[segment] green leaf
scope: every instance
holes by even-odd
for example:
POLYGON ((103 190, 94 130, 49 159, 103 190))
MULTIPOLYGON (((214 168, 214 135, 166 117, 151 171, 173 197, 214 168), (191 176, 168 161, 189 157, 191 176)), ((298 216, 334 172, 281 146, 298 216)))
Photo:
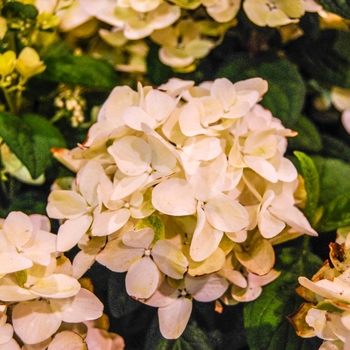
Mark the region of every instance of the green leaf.
POLYGON ((154 236, 153 243, 154 243, 160 239, 164 239, 165 235, 165 229, 164 224, 160 217, 156 215, 151 215, 147 217, 142 219, 136 224, 135 229, 135 230, 139 230, 143 228, 149 227, 153 229, 155 233, 155 238, 154 236))
POLYGON ((319 205, 325 206, 333 200, 336 196, 341 195, 345 193, 350 192, 350 181, 346 181, 349 177, 350 171, 350 164, 338 159, 329 158, 325 158, 320 156, 314 156, 310 158, 312 158, 318 170, 320 182, 320 190, 319 205))
POLYGON ((344 31, 330 30, 322 30, 316 41, 304 36, 291 42, 286 49, 289 55, 298 65, 308 78, 315 79, 331 86, 337 86, 345 88, 350 88, 350 57, 349 53, 350 41, 350 33, 344 31))
POLYGON ((23 4, 22 2, 16 1, 8 1, 4 6, 2 10, 3 15, 7 17, 13 17, 21 15, 30 19, 34 19, 38 16, 38 11, 36 7, 32 5, 28 4, 23 4))
POLYGON ((350 19, 350 4, 348 0, 319 0, 317 1, 326 11, 334 13, 340 16, 345 18, 350 19))
POLYGON ((28 114, 20 117, 4 112, 0 112, 0 135, 4 141, 27 168, 34 179, 41 175, 51 163, 52 157, 50 149, 54 147, 65 147, 65 142, 58 129, 51 124, 44 118, 40 116, 32 114, 28 114))
POLYGON ((268 92, 265 94, 261 103, 264 107, 270 110, 274 116, 280 118, 285 126, 293 127, 299 117, 304 104, 305 93, 306 93, 305 85, 296 67, 289 61, 276 55, 263 55, 252 57, 247 54, 237 54, 232 57, 229 64, 223 67, 216 76, 219 77, 225 77, 234 82, 254 77, 261 77, 267 80, 269 85, 268 92))
POLYGON ((120 318, 127 315, 131 313, 140 307, 141 303, 131 298, 127 293, 125 287, 125 273, 111 273, 108 282, 108 302, 112 315, 116 318, 120 318))
POLYGON ((322 262, 315 254, 305 251, 300 255, 300 248, 282 248, 277 253, 278 259, 276 263, 276 269, 282 272, 280 277, 273 282, 263 287, 263 291, 259 298, 254 301, 247 304, 244 309, 244 315, 246 332, 249 346, 251 350, 314 350, 318 349, 322 341, 317 338, 304 339, 297 336, 293 327, 286 318, 287 315, 295 311, 300 306, 302 299, 296 294, 295 289, 298 285, 298 277, 301 276, 311 277, 321 266, 322 262))
POLYGON ((324 232, 335 230, 342 227, 349 226, 350 224, 350 191, 333 199, 330 203, 325 206, 322 217, 321 218, 317 225, 317 230, 324 232))
POLYGON ((296 150, 302 150, 312 152, 319 152, 322 148, 322 139, 320 134, 317 129, 311 121, 307 118, 301 115, 297 120, 294 128, 298 133, 297 137, 288 138, 288 144, 289 148, 296 150))
POLYGON ((301 174, 304 179, 307 196, 306 207, 305 205, 304 212, 305 216, 307 217, 311 224, 311 225, 315 223, 316 213, 320 194, 320 190, 319 177, 318 171, 312 159, 302 152, 297 151, 293 152, 298 159, 300 163, 301 169, 301 174))
POLYGON ((350 163, 350 147, 348 144, 341 140, 332 136, 323 133, 322 138, 322 145, 323 143, 322 155, 327 157, 334 158, 338 158, 348 163, 350 163))
POLYGON ((107 62, 93 57, 84 55, 78 56, 71 54, 64 53, 64 54, 56 53, 58 54, 48 54, 43 56, 42 58, 46 66, 46 70, 41 74, 40 78, 45 80, 94 88, 97 88, 110 90, 119 84, 120 81, 114 68, 107 62))

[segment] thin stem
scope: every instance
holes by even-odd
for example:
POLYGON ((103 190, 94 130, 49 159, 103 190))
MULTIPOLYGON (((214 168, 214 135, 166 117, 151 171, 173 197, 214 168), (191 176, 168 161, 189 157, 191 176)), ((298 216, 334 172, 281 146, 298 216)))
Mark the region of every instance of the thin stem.
POLYGON ((13 101, 9 92, 6 88, 2 88, 2 90, 4 94, 7 104, 11 113, 15 115, 16 115, 17 111, 16 105, 13 101))

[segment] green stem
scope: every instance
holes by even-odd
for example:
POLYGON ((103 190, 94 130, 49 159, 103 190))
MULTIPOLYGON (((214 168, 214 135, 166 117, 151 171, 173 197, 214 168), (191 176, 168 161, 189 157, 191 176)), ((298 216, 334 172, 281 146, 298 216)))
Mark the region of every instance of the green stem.
POLYGON ((4 94, 7 104, 11 113, 15 115, 16 115, 17 111, 16 105, 12 99, 10 93, 6 88, 2 88, 2 90, 4 94))
POLYGON ((310 236, 308 235, 304 235, 302 245, 302 254, 304 255, 308 253, 309 251, 310 236))

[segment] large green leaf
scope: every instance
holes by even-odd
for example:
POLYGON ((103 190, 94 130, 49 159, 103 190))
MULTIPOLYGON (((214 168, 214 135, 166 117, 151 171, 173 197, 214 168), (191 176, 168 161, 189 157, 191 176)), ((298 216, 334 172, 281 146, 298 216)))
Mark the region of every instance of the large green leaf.
POLYGON ((350 19, 350 4, 348 0, 317 0, 318 4, 319 2, 325 10, 339 15, 340 16, 345 18, 350 19))
POLYGON ((44 55, 43 59, 47 69, 41 74, 40 78, 50 81, 69 84, 110 90, 120 83, 120 81, 114 68, 108 62, 90 56, 84 55, 79 56, 67 53, 58 53, 54 54, 50 54, 44 55))
POLYGON ((40 116, 32 114, 28 114, 20 117, 4 112, 0 112, 0 135, 4 141, 28 169, 34 179, 41 175, 50 165, 52 160, 52 156, 50 150, 55 147, 65 147, 65 141, 57 128, 51 124, 44 118, 40 116))
POLYGON ((276 117, 280 118, 284 124, 289 127, 294 126, 296 121, 299 117, 304 104, 305 92, 305 85, 296 67, 289 61, 276 55, 265 55, 253 57, 243 53, 234 55, 230 61, 230 63, 222 68, 217 75, 217 77, 225 77, 234 82, 254 77, 261 77, 267 80, 269 85, 268 91, 264 96, 261 104, 265 107, 271 110, 272 114, 276 117))
POLYGON ((316 41, 304 36, 290 43, 287 48, 289 55, 298 65, 308 78, 312 78, 332 86, 336 85, 345 88, 350 88, 350 57, 349 53, 350 41, 350 33, 344 31, 330 30, 322 30, 316 41))
POLYGON ((318 171, 312 159, 302 152, 295 151, 294 154, 298 159, 300 163, 301 171, 301 175, 303 176, 305 184, 305 189, 307 194, 307 198, 306 205, 304 209, 304 213, 306 217, 307 217, 311 224, 314 224, 316 215, 320 192, 319 176, 318 171))
POLYGON ((317 227, 318 230, 323 232, 330 231, 343 227, 350 225, 350 192, 341 195, 336 197, 329 203, 325 206, 323 214, 320 221, 318 222, 317 227))
POLYGON ((245 327, 249 346, 251 350, 315 350, 319 348, 321 342, 318 338, 304 339, 297 336, 293 327, 286 318, 287 315, 297 310, 303 300, 296 294, 295 289, 298 285, 298 277, 301 276, 311 277, 321 266, 322 262, 318 257, 307 251, 300 252, 300 248, 283 248, 277 253, 278 259, 276 265, 276 269, 281 271, 280 277, 276 280, 268 285, 263 287, 263 291, 259 298, 254 301, 247 304, 244 310, 245 327))
POLYGON ((342 140, 338 138, 326 134, 322 134, 322 142, 323 146, 322 151, 322 155, 327 157, 340 159, 348 163, 350 163, 350 146, 342 140))

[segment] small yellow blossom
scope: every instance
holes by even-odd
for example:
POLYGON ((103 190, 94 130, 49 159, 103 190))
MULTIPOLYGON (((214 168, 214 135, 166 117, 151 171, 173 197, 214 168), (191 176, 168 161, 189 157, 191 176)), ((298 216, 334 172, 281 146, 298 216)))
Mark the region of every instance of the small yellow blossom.
POLYGON ((20 53, 17 60, 16 65, 16 69, 24 78, 26 80, 35 75, 39 74, 45 70, 46 66, 44 65, 43 61, 40 60, 40 56, 38 54, 34 49, 30 47, 25 47, 20 53))
POLYGON ((16 55, 14 51, 10 50, 8 52, 7 50, 4 54, 0 54, 0 74, 2 77, 3 78, 7 75, 11 74, 15 67, 16 63, 16 55))

